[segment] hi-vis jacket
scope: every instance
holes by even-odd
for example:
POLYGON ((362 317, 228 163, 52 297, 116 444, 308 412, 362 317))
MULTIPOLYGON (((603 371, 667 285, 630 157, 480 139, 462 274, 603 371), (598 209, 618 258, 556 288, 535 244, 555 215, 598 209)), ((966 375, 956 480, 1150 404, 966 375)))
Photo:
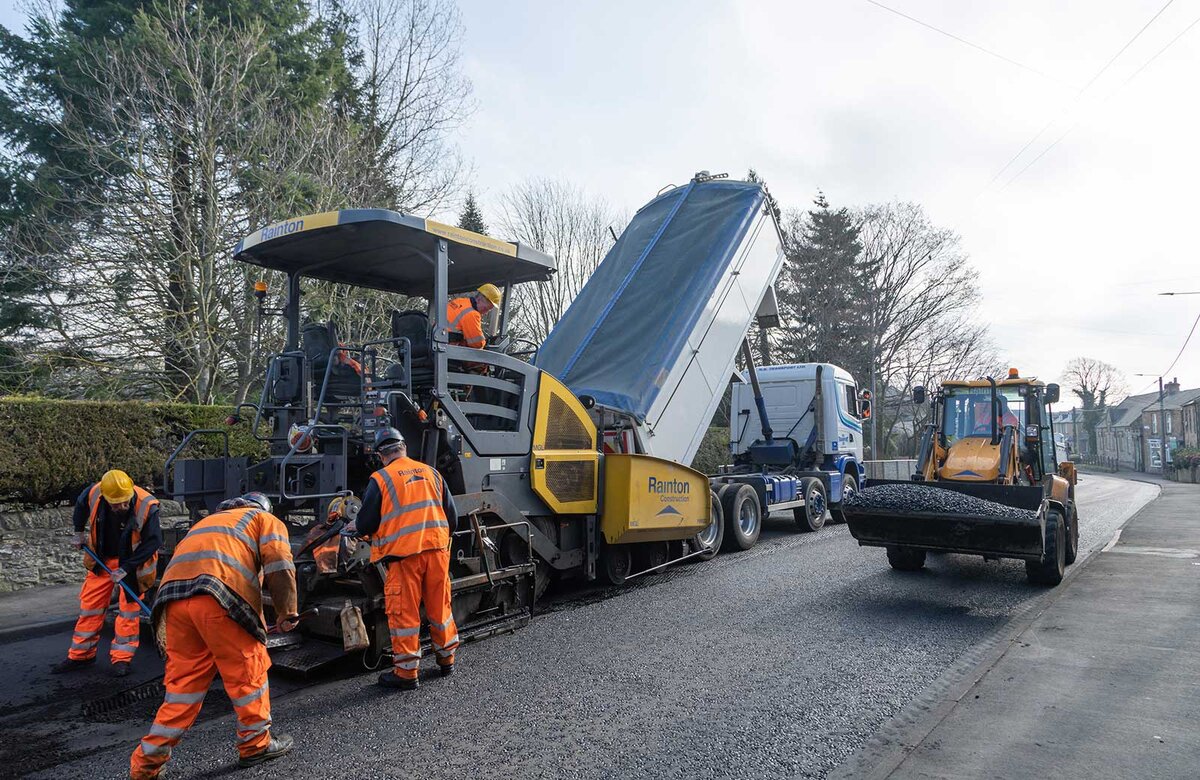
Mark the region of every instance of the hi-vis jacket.
POLYGON ((419 461, 405 457, 397 459, 373 474, 363 497, 363 506, 355 523, 359 533, 370 536, 372 562, 407 557, 428 550, 449 548, 451 527, 458 517, 453 502, 443 477, 433 468, 419 461))
MULTIPOLYGON (((124 565, 132 563, 136 568, 137 589, 143 593, 153 586, 157 574, 158 550, 161 543, 161 532, 158 525, 159 501, 147 491, 134 485, 134 496, 131 502, 129 522, 121 535, 122 549, 110 552, 124 565), (148 547, 140 550, 144 541, 148 547)), ((111 511, 102 498, 99 483, 95 483, 86 492, 86 519, 82 530, 91 549, 102 556, 106 553, 101 550, 99 525, 103 522, 114 522, 111 511)), ((84 552, 82 562, 87 571, 97 571, 97 563, 84 552)))
POLYGON ((482 327, 482 315, 474 308, 471 297, 458 297, 450 300, 447 307, 447 332, 453 342, 460 340, 462 344, 469 347, 483 349, 486 345, 486 340, 482 327))

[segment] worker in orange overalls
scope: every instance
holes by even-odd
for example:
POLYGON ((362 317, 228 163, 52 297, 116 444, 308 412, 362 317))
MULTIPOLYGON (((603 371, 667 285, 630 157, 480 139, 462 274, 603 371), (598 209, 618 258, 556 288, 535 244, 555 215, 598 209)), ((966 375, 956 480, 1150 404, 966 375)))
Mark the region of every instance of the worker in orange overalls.
POLYGON ((468 295, 451 299, 447 306, 447 333, 450 343, 474 348, 483 349, 487 344, 482 325, 482 317, 502 304, 502 293, 494 284, 486 283, 479 287, 477 291, 468 295))
POLYGON ((287 528, 270 512, 271 502, 262 493, 250 493, 219 505, 218 511, 195 523, 178 545, 165 571, 153 611, 156 634, 165 650, 164 700, 149 731, 130 757, 130 778, 141 780, 157 777, 178 742, 197 717, 214 676, 219 673, 237 716, 238 766, 251 766, 286 754, 294 743, 290 736, 272 733, 267 671, 271 665, 266 646, 267 630, 262 612, 262 582, 265 577, 281 632, 293 630, 298 622, 295 573, 287 528))
POLYGON ((358 534, 370 537, 372 561, 386 564, 385 603, 393 651, 393 671, 384 672, 379 679, 380 685, 407 690, 419 687, 421 607, 423 601, 441 677, 452 673, 459 639, 451 607, 451 585, 448 571, 450 535, 458 517, 453 500, 443 477, 430 466, 407 457, 406 442, 398 430, 389 427, 376 433, 375 450, 383 462, 383 468, 373 473, 365 491, 355 525, 358 534))
MULTIPOLYGON (((95 663, 99 638, 114 587, 122 581, 141 597, 153 586, 157 573, 157 555, 161 542, 158 499, 135 485, 124 471, 111 470, 79 495, 74 508, 74 546, 80 550, 85 544, 101 558, 111 573, 107 572, 89 555, 83 553, 83 562, 87 572, 80 594, 80 612, 67 658, 52 669, 56 673, 78 670, 95 663)), ((121 588, 114 640, 110 647, 110 661, 117 676, 127 675, 140 638, 140 607, 121 588)))

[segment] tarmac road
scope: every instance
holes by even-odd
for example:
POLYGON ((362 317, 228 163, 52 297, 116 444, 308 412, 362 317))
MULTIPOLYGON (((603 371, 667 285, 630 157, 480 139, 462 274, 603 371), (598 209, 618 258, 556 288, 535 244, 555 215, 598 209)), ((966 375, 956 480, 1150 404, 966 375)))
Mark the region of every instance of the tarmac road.
MULTIPOLYGON (((426 680, 416 693, 383 692, 370 674, 306 686, 272 678, 275 729, 293 734, 299 746, 292 755, 252 770, 234 771, 233 723, 226 704, 210 694, 204 721, 188 733, 169 766, 174 777, 264 776, 471 778, 483 776, 601 778, 822 777, 868 739, 883 722, 924 692, 966 652, 995 635, 1008 619, 1045 592, 1026 583, 1023 563, 933 554, 923 572, 906 574, 890 571, 883 550, 857 547, 843 525, 806 535, 792 533, 790 519, 773 519, 756 549, 676 568, 614 593, 588 591, 565 595, 523 630, 464 647, 453 678, 426 680)), ((126 709, 125 721, 82 724, 77 706, 58 726, 74 735, 45 747, 65 752, 40 764, 40 777, 120 777, 157 701, 126 709), (93 751, 84 759, 70 749, 78 737, 93 751)), ((1080 486, 1080 559, 1106 543, 1121 524, 1158 493, 1157 486, 1087 474, 1080 486)), ((27 729, 48 728, 56 714, 29 704, 29 692, 0 691, 0 735, 7 744, 27 729), (21 726, 13 720, 37 713, 37 719, 21 726)), ((5 679, 35 681, 20 670, 53 661, 30 640, 0 646, 5 679)), ((0 773, 19 766, 5 758, 0 773)))

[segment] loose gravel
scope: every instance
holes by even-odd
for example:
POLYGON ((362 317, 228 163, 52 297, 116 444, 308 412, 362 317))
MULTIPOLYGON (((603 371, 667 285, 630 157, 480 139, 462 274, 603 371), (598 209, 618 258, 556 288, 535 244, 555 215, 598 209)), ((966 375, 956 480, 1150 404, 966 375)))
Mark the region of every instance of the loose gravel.
POLYGON ((844 504, 849 509, 881 510, 894 509, 900 513, 915 512, 991 517, 1021 520, 1034 520, 1037 516, 1036 511, 1017 508, 952 491, 916 483, 906 484, 888 484, 869 487, 848 498, 844 504))

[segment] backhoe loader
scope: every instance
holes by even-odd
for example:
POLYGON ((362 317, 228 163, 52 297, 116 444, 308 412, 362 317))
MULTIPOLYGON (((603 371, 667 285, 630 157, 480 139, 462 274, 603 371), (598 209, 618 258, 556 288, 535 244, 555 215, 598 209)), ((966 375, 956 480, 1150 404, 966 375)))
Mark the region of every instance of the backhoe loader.
POLYGON ((1076 472, 1071 462, 1057 463, 1050 405, 1059 399, 1059 386, 1020 376, 1014 368, 1006 379, 949 380, 931 395, 922 386, 914 389, 914 404, 930 403, 931 417, 920 442, 915 473, 910 480, 868 480, 866 489, 847 503, 843 510, 851 533, 861 546, 885 546, 891 567, 909 571, 923 568, 927 551, 979 554, 987 559, 1010 558, 1025 560, 1028 579, 1035 584, 1055 586, 1063 579, 1065 567, 1075 561, 1078 544, 1078 521, 1075 499, 1076 472))

